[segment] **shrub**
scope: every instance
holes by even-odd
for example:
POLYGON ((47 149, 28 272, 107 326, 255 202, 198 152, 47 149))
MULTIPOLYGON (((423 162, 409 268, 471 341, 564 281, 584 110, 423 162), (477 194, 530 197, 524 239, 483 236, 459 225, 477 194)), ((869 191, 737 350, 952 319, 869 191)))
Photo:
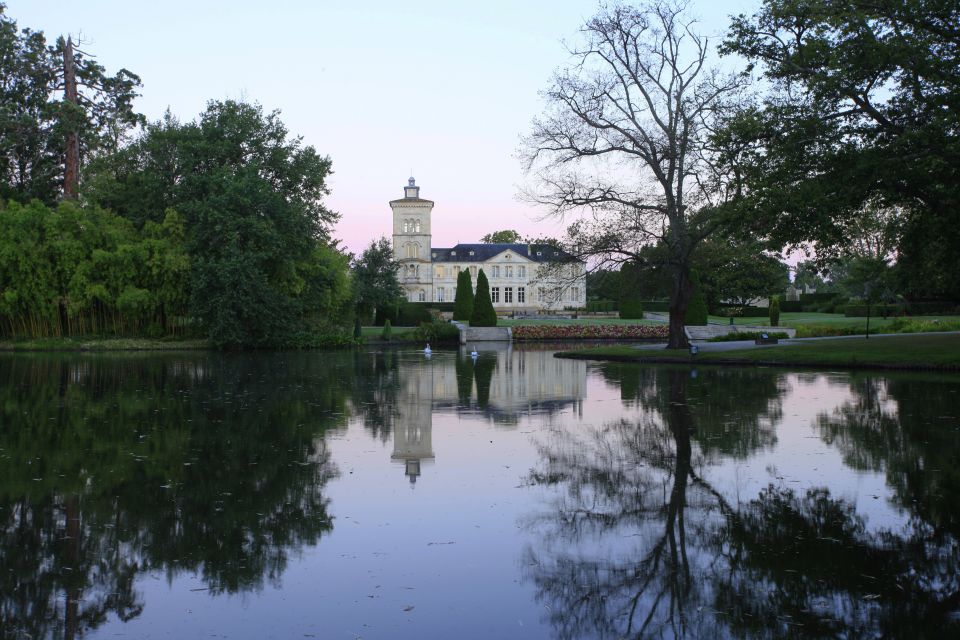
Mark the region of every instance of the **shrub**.
POLYGON ((648 300, 646 301, 640 301, 646 311, 663 312, 669 312, 669 301, 665 300, 648 300))
POLYGON ((629 300, 622 300, 620 304, 619 315, 621 319, 643 319, 643 305, 641 301, 634 299, 629 300))
POLYGON ((469 321, 472 315, 474 302, 474 294, 470 276, 468 270, 463 270, 458 274, 453 313, 453 319, 459 321, 469 321))
POLYGON ((587 302, 587 306, 586 308, 588 312, 606 312, 617 311, 619 306, 616 301, 606 300, 593 300, 587 302))
POLYGON ((384 340, 390 340, 392 336, 392 329, 391 324, 388 318, 383 325, 383 329, 381 333, 381 338, 384 340))
POLYGON ((432 321, 430 310, 425 304, 405 302, 401 304, 397 317, 396 326, 402 326, 415 327, 420 325, 423 322, 428 322, 432 321))
POLYGON ((780 312, 780 305, 779 296, 771 296, 769 303, 769 316, 770 326, 779 326, 780 312))
POLYGON ((474 303, 473 312, 470 319, 470 325, 473 327, 493 327, 497 325, 497 317, 490 297, 488 281, 482 269, 480 268, 477 279, 477 288, 474 303))
POLYGON ((686 325, 699 326, 707 325, 708 317, 708 311, 706 302, 700 282, 699 276, 696 271, 691 270, 690 277, 692 284, 692 294, 691 299, 687 308, 684 322, 686 325))
POLYGON ((801 312, 805 310, 802 303, 798 301, 781 300, 779 304, 780 304, 780 312, 801 312))
POLYGON ((451 323, 445 322, 430 321, 421 323, 417 329, 410 333, 412 339, 419 342, 426 342, 434 344, 459 343, 459 330, 457 326, 451 323))

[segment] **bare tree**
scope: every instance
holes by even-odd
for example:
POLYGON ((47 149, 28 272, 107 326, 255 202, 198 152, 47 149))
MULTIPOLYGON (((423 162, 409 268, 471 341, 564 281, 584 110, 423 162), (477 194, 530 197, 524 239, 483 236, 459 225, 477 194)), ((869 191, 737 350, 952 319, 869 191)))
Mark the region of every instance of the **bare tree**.
POLYGON ((522 154, 528 172, 536 178, 526 197, 546 207, 550 216, 575 218, 568 230, 568 242, 578 257, 603 265, 640 260, 642 246, 661 243, 674 283, 670 306, 670 349, 688 346, 683 329, 686 310, 692 294, 690 268, 692 253, 700 241, 720 230, 724 205, 736 195, 737 183, 728 174, 713 136, 732 103, 738 100, 747 79, 742 74, 723 75, 708 67, 709 47, 707 39, 696 34, 684 3, 658 0, 641 8, 618 5, 606 6, 581 29, 583 45, 570 49, 572 64, 556 73, 551 87, 545 92, 547 108, 524 140, 522 154))

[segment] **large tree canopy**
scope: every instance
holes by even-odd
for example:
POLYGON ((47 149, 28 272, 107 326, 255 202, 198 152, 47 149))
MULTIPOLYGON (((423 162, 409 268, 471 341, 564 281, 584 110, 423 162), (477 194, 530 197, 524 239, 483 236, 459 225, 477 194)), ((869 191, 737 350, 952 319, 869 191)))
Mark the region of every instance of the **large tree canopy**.
MULTIPOLYGON (((62 37, 49 46, 43 32, 17 28, 16 22, 4 15, 5 7, 0 2, 0 198, 26 202, 36 197, 48 204, 54 203, 62 194, 67 134, 72 131, 77 135, 80 159, 87 160, 101 153, 115 151, 130 131, 144 120, 134 109, 133 102, 140 84, 139 77, 123 68, 111 76, 93 59, 79 50, 73 50, 73 65, 78 89, 77 102, 73 103, 64 97, 64 50, 67 44, 62 37)), ((156 214, 162 218, 163 208, 156 214)))
POLYGON ((763 226, 776 244, 816 241, 819 247, 846 243, 855 233, 864 205, 901 206, 904 218, 897 247, 902 268, 922 294, 960 296, 960 278, 940 279, 939 274, 958 271, 954 248, 960 240, 960 27, 960 5, 949 0, 766 0, 757 15, 735 18, 724 48, 759 64, 772 88, 761 108, 744 114, 733 134, 756 143, 753 152, 743 156, 751 210, 764 212, 763 226))
POLYGON ((327 316, 339 310, 348 298, 345 281, 333 274, 346 268, 329 238, 330 228, 339 216, 322 205, 332 161, 289 135, 277 112, 264 114, 260 106, 232 101, 211 102, 197 122, 182 124, 169 115, 161 122, 151 124, 136 142, 93 167, 85 192, 88 197, 141 225, 172 207, 184 214, 193 269, 190 312, 216 343, 224 345, 270 344, 289 340, 292 332, 299 330, 305 317, 317 317, 316 301, 326 301, 327 316))
POLYGON ((670 307, 670 347, 687 345, 682 325, 691 294, 690 266, 695 247, 720 229, 724 204, 736 195, 735 182, 723 171, 712 134, 737 98, 744 81, 741 76, 723 76, 708 67, 709 46, 706 38, 697 35, 682 7, 670 2, 656 2, 641 9, 619 5, 605 7, 581 29, 581 45, 571 50, 571 64, 558 72, 545 94, 547 109, 525 141, 525 161, 538 180, 529 196, 557 217, 575 216, 569 231, 572 251, 579 257, 614 263, 639 260, 644 246, 661 243, 673 283, 670 307))

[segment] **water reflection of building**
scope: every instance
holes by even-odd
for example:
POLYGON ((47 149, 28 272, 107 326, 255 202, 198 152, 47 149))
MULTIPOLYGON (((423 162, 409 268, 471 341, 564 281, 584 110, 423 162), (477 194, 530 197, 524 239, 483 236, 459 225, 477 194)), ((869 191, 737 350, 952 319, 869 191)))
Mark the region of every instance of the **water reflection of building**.
POLYGON ((582 361, 556 358, 549 351, 522 351, 486 346, 476 358, 471 358, 467 349, 458 353, 440 352, 429 358, 418 357, 412 361, 404 362, 401 368, 395 415, 392 460, 404 463, 406 475, 413 484, 421 474, 423 464, 434 460, 435 455, 432 448, 432 416, 434 411, 455 411, 460 414, 483 415, 497 425, 516 425, 522 415, 553 414, 571 406, 577 411, 581 410, 586 387, 586 363, 582 361))

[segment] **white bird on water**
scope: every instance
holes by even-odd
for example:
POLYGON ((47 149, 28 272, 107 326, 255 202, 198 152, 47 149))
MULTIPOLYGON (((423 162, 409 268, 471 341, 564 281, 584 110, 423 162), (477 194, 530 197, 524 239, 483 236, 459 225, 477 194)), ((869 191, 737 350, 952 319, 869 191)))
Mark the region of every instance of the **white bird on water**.
POLYGON ((423 351, 426 356, 428 356, 432 354, 432 350, 428 342, 426 346, 423 351))
POLYGON ((478 353, 475 346, 474 345, 473 349, 470 354, 471 358, 475 359, 478 357, 478 353))

